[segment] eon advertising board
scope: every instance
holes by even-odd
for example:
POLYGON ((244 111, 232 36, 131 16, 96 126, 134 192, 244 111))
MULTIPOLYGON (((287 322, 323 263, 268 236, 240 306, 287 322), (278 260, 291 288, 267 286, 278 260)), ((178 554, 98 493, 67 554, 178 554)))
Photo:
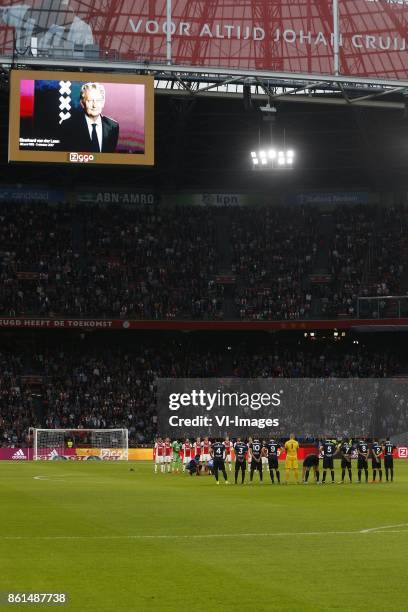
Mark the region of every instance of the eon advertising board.
POLYGON ((171 63, 178 65, 306 74, 335 74, 334 43, 335 31, 339 46, 339 74, 346 76, 380 79, 406 79, 408 75, 407 47, 408 31, 408 0, 335 0, 236 0, 204 0, 193 2, 186 0, 121 0, 114 2, 98 0, 4 0, 0 9, 0 54, 10 56, 14 53, 46 58, 55 54, 76 58, 114 59, 137 62, 171 63))

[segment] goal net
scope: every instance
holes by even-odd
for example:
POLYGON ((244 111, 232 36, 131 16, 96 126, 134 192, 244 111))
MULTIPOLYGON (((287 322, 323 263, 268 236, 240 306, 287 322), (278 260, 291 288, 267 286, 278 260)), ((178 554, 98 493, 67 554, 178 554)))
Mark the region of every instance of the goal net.
POLYGON ((56 460, 60 459, 83 460, 128 460, 128 429, 32 429, 33 441, 33 460, 56 460))

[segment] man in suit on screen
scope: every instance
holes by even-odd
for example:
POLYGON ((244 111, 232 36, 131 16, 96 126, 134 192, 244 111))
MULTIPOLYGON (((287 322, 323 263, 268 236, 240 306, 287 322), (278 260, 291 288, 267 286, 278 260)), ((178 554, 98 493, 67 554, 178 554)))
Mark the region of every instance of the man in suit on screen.
POLYGON ((99 83, 86 83, 81 87, 80 96, 80 103, 81 109, 79 113, 75 114, 69 119, 63 122, 61 129, 61 150, 66 151, 106 153, 111 153, 115 152, 118 140, 119 132, 119 125, 117 121, 102 114, 105 103, 105 88, 99 83))

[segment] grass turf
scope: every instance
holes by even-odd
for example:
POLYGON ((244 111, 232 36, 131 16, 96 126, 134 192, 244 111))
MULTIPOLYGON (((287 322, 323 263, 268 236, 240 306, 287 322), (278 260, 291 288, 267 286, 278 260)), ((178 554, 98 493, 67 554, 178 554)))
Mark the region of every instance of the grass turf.
MULTIPOLYGON (((257 473, 253 485, 216 485, 212 477, 191 477, 181 474, 154 474, 152 463, 69 462, 29 463, 0 462, 0 591, 39 592, 66 592, 71 600, 63 609, 74 611, 143 611, 187 609, 191 612, 207 610, 230 611, 329 611, 407 610, 406 558, 408 547, 408 461, 395 461, 395 482, 391 484, 303 486, 271 486, 268 475, 263 485, 258 484, 257 473)), ((26 606, 19 605, 7 609, 23 610, 26 606)))

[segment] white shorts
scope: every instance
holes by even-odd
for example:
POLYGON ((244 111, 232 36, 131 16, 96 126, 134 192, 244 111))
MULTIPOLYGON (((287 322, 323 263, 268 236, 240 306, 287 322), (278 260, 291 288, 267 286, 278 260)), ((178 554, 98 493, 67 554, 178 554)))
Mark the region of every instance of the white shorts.
POLYGON ((208 462, 210 459, 210 454, 201 454, 200 458, 200 462, 208 462))
POLYGON ((156 456, 155 458, 155 462, 156 464, 160 464, 164 463, 164 457, 162 456, 156 456))
POLYGON ((262 457, 262 463, 263 465, 267 465, 268 464, 268 460, 267 457, 262 457))
POLYGON ((184 456, 183 459, 183 464, 187 464, 191 461, 191 457, 184 456))
POLYGON ((164 463, 171 463, 172 461, 172 457, 170 456, 166 456, 165 459, 164 463))
POLYGON ((225 462, 230 463, 232 462, 232 457, 231 453, 229 454, 227 454, 225 460, 225 462))

